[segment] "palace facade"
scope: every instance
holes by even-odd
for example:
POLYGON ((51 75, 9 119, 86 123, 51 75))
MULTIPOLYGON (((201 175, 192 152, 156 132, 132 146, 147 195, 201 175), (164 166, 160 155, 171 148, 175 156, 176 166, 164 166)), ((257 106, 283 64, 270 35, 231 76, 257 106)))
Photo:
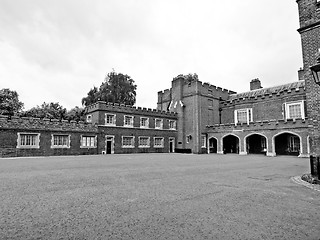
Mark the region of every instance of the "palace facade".
POLYGON ((175 152, 205 154, 263 154, 267 156, 290 155, 295 155, 299 157, 307 157, 312 153, 319 152, 320 141, 319 126, 319 101, 320 97, 319 86, 314 83, 309 67, 315 63, 315 56, 320 46, 320 0, 297 0, 299 12, 300 27, 298 31, 301 36, 303 59, 303 67, 299 72, 297 81, 267 88, 263 88, 259 79, 255 79, 250 82, 250 91, 239 93, 196 80, 187 80, 181 75, 173 79, 169 89, 158 92, 157 109, 150 109, 98 102, 86 108, 86 122, 79 122, 50 119, 23 118, 0 116, 0 157, 67 155, 128 153, 166 153, 175 152))

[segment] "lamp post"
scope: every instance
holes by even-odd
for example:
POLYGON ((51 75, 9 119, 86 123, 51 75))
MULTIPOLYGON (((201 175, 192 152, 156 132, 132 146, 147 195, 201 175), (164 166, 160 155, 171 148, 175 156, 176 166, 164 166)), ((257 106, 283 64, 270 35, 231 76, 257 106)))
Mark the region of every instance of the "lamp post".
POLYGON ((319 85, 320 85, 320 49, 319 49, 316 59, 317 59, 317 63, 314 65, 310 67, 310 69, 312 73, 313 78, 316 84, 319 85))

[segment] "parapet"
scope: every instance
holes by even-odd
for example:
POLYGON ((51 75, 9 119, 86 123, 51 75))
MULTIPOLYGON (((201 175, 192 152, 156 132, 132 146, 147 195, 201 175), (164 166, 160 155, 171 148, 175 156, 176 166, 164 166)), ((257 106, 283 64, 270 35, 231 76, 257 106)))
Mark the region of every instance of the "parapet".
POLYGON ((253 131, 251 130, 272 129, 284 129, 289 128, 287 129, 300 128, 307 128, 309 127, 307 118, 303 119, 292 119, 288 120, 282 119, 278 119, 266 120, 251 122, 248 124, 239 124, 235 125, 235 123, 218 124, 212 125, 207 125, 206 127, 207 131, 214 132, 221 132, 233 130, 239 130, 243 131, 248 130, 253 131))
POLYGON ((47 118, 39 119, 41 118, 22 117, 12 116, 12 117, 0 115, 0 129, 12 129, 35 130, 46 130, 61 131, 84 132, 98 132, 97 126, 90 123, 87 123, 80 121, 79 122, 73 121, 54 119, 45 119, 47 118))
POLYGON ((145 108, 133 106, 124 105, 124 104, 105 102, 103 101, 98 101, 98 102, 91 105, 87 107, 87 113, 98 111, 120 112, 121 112, 129 114, 134 114, 150 116, 150 115, 155 116, 163 117, 176 118, 177 117, 177 113, 173 112, 154 109, 149 108, 145 108))

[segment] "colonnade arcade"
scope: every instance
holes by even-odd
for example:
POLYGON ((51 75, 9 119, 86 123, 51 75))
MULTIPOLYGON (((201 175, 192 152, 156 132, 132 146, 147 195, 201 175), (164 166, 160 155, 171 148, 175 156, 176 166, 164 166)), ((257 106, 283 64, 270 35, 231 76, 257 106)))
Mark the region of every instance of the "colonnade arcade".
POLYGON ((289 155, 293 155, 301 157, 308 157, 310 152, 309 147, 309 138, 306 131, 290 131, 285 130, 281 131, 255 132, 249 132, 237 131, 221 133, 208 133, 207 143, 208 149, 208 153, 229 154, 231 153, 243 155, 252 154, 263 154, 267 156, 289 155))

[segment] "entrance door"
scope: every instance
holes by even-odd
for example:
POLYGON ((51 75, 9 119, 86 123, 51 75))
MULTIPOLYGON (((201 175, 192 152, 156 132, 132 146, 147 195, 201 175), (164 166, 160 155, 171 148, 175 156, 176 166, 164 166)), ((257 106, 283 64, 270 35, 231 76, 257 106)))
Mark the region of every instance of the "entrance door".
POLYGON ((106 136, 106 154, 113 154, 114 152, 114 136, 106 136))
POLYGON ((111 151, 112 141, 108 140, 107 143, 106 150, 106 154, 111 154, 111 151))
POLYGON ((175 146, 175 139, 174 138, 170 138, 169 141, 169 152, 172 153, 174 152, 175 146))

